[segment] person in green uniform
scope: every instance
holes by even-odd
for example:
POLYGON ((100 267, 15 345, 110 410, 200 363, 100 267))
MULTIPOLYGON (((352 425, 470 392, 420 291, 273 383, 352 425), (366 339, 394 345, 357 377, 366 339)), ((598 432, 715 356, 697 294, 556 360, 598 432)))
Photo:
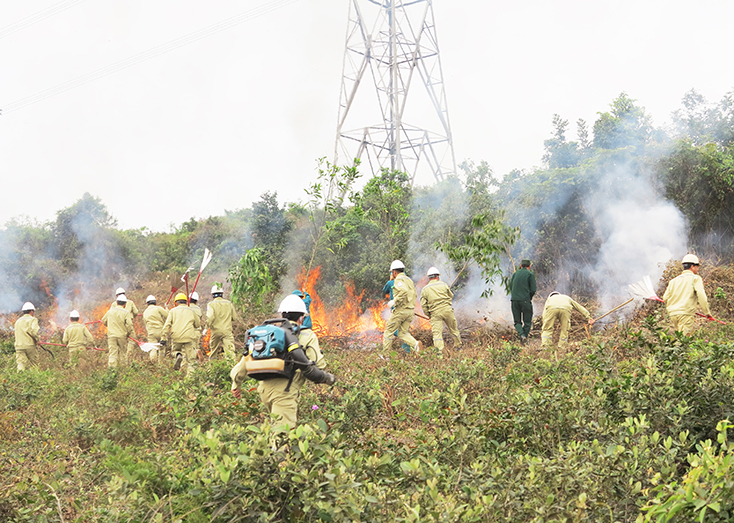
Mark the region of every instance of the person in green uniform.
POLYGON ((582 306, 568 296, 555 291, 551 292, 545 304, 543 314, 543 321, 541 337, 541 348, 549 349, 553 346, 552 339, 556 321, 560 321, 560 331, 558 348, 566 348, 568 341, 568 334, 572 310, 574 309, 581 313, 588 322, 589 325, 593 325, 594 321, 587 309, 582 306))
POLYGON ((129 356, 128 351, 128 344, 129 338, 134 336, 134 331, 131 313, 125 308, 127 301, 125 294, 119 294, 117 298, 115 306, 108 310, 102 319, 102 323, 107 327, 108 347, 108 367, 113 368, 127 365, 129 356))
POLYGON ((683 273, 669 281, 663 297, 673 330, 677 331, 689 336, 695 328, 695 314, 698 306, 702 311, 709 319, 713 319, 710 313, 707 297, 703 284, 702 278, 698 275, 700 264, 698 257, 692 254, 688 254, 682 259, 683 273))
POLYGON ((447 283, 440 281, 440 275, 437 267, 431 267, 427 273, 429 282, 421 291, 420 303, 423 310, 430 320, 432 329, 433 345, 443 354, 444 343, 443 338, 443 325, 446 324, 454 344, 456 351, 461 349, 462 343, 454 313, 452 301, 453 294, 447 283))
POLYGON ((414 312, 417 293, 413 281, 405 273, 405 266, 401 260, 393 260, 390 269, 394 280, 393 291, 393 299, 387 305, 393 309, 386 324, 383 336, 383 350, 387 352, 391 349, 393 340, 396 336, 402 340, 412 349, 419 353, 422 345, 410 334, 409 329, 414 317, 414 312))
POLYGON ((35 306, 30 302, 25 302, 22 308, 23 315, 14 323, 15 339, 15 348, 17 369, 18 373, 25 370, 29 367, 37 367, 38 363, 38 350, 37 346, 40 338, 40 328, 38 320, 35 317, 35 306))
POLYGON ((89 347, 93 347, 95 342, 93 337, 85 324, 80 323, 80 313, 76 310, 72 310, 69 317, 71 323, 65 330, 62 339, 62 343, 66 345, 68 350, 68 361, 72 366, 76 366, 80 359, 82 353, 89 347))
POLYGON ((213 285, 211 292, 214 299, 208 304, 206 317, 208 326, 211 331, 210 343, 210 355, 212 356, 223 350, 226 360, 235 361, 234 341, 232 325, 233 320, 236 314, 233 304, 229 301, 223 298, 223 291, 222 287, 218 285, 213 285))
POLYGON ((166 346, 170 334, 171 344, 171 352, 175 359, 174 371, 184 367, 187 378, 192 375, 197 364, 196 348, 197 334, 201 325, 198 314, 188 306, 186 294, 178 293, 174 299, 176 306, 170 310, 161 334, 161 345, 166 346))
MULTIPOLYGON (((143 314, 143 319, 146 329, 147 342, 156 344, 160 342, 161 334, 166 320, 168 316, 168 311, 163 307, 157 305, 156 296, 150 295, 146 299, 147 306, 143 314)), ((154 347, 149 353, 149 358, 151 362, 160 362, 165 352, 154 347)))
POLYGON ((533 312, 532 299, 536 292, 536 281, 534 273, 530 271, 531 261, 524 258, 521 262, 521 266, 511 277, 509 286, 511 293, 511 307, 515 329, 520 339, 521 343, 526 344, 532 325, 532 320, 533 312))
MULTIPOLYGON (((260 381, 258 391, 261 401, 269 413, 276 415, 287 430, 295 427, 297 420, 297 413, 300 391, 306 380, 331 385, 335 383, 337 377, 325 371, 326 362, 320 349, 317 335, 310 329, 301 329, 302 323, 306 315, 306 306, 302 299, 296 295, 292 294, 285 297, 277 310, 297 329, 298 343, 288 347, 289 356, 296 361, 303 361, 304 365, 297 365, 292 379, 281 377, 260 381)), ((241 385, 247 377, 246 359, 244 355, 229 373, 232 380, 231 391, 236 398, 241 398, 241 385)))

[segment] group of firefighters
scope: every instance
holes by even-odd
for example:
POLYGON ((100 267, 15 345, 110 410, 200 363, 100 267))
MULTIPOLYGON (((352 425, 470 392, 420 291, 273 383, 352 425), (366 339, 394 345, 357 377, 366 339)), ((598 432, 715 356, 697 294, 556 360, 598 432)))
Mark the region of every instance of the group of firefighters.
MULTIPOLYGON (((204 355, 200 348, 202 336, 210 332, 209 346, 211 354, 223 353, 228 360, 235 361, 234 337, 231 324, 236 316, 234 307, 231 302, 223 298, 223 288, 216 284, 211 290, 213 300, 208 303, 206 317, 198 305, 199 295, 195 291, 189 296, 179 292, 174 299, 175 306, 170 310, 158 305, 155 296, 149 295, 146 300, 147 307, 142 315, 147 334, 146 347, 150 349, 148 354, 151 361, 161 361, 170 341, 170 353, 174 359, 174 369, 184 368, 190 376, 198 360, 204 359, 204 355)), ((108 367, 113 368, 126 365, 133 349, 141 342, 135 339, 134 320, 139 314, 138 308, 133 301, 128 299, 123 288, 117 288, 115 300, 100 321, 107 329, 108 355, 108 367)), ((21 371, 37 364, 39 345, 45 344, 40 339, 40 329, 34 305, 27 301, 22 308, 23 315, 14 324, 17 371, 21 371)), ((94 347, 94 339, 86 325, 80 322, 80 313, 74 309, 69 315, 70 323, 63 333, 62 344, 68 349, 69 363, 76 364, 82 351, 94 347)))
MULTIPOLYGON (((681 274, 669 281, 662 300, 665 304, 670 320, 672 329, 685 335, 690 335, 695 327, 695 317, 699 306, 705 318, 712 320, 702 278, 698 275, 700 264, 698 257, 692 254, 686 254, 681 261, 683 270, 681 274)), ((563 348, 567 345, 571 314, 575 308, 591 326, 595 322, 588 310, 568 296, 553 290, 546 300, 542 317, 541 347, 547 349, 553 346, 552 339, 556 322, 560 322, 559 348, 563 348)), ((536 283, 534 274, 530 270, 531 264, 530 260, 522 260, 520 268, 513 275, 510 281, 511 301, 514 326, 522 344, 526 344, 530 331, 533 313, 532 299, 536 292, 536 283)))
MULTIPOLYGON (((143 314, 151 360, 160 361, 169 344, 175 370, 185 368, 189 377, 203 356, 200 344, 205 324, 211 332, 210 343, 211 354, 222 352, 234 365, 230 373, 232 394, 241 398, 241 385, 247 377, 247 356, 235 357, 232 322, 236 315, 233 305, 223 298, 222 287, 215 284, 205 318, 197 303, 199 298, 196 291, 189 296, 179 292, 174 299, 175 307, 169 310, 157 305, 155 296, 148 296, 146 309, 143 314)), ((258 391, 262 403, 285 429, 296 425, 299 393, 306 380, 329 385, 335 383, 337 377, 323 370, 326 362, 311 324, 309 295, 297 289, 282 301, 278 310, 297 336, 287 348, 290 358, 300 363, 289 378, 281 377, 260 381, 258 391)), ((383 333, 383 351, 389 351, 395 338, 401 340, 406 351, 420 352, 422 344, 409 333, 418 297, 414 282, 405 274, 405 264, 395 259, 390 266, 390 281, 383 287, 391 312, 383 333)), ((674 329, 688 335, 692 332, 697 305, 711 319, 706 295, 698 271, 701 264, 696 256, 689 254, 683 258, 683 273, 670 281, 663 297, 674 329)), ((449 285, 441 281, 439 270, 432 266, 427 272, 428 282, 421 291, 420 304, 432 327, 433 346, 443 358, 443 328, 445 323, 457 351, 462 344, 453 309, 453 294, 449 285)), ((118 287, 116 299, 101 321, 107 326, 108 346, 108 366, 113 368, 126 363, 131 347, 135 346, 133 319, 139 314, 136 305, 126 297, 124 289, 118 287)), ((522 260, 520 268, 513 275, 510 281, 513 320, 521 343, 527 343, 533 314, 532 299, 537 291, 530 260, 522 260)), ((571 313, 574 308, 592 325, 594 321, 587 310, 568 296, 552 291, 545 302, 540 347, 551 348, 555 322, 560 322, 559 348, 567 344, 571 313)), ((34 305, 28 301, 23 307, 23 316, 14 323, 17 367, 19 371, 36 364, 39 327, 34 305)), ((94 339, 75 309, 70 315, 70 324, 64 332, 63 341, 73 362, 80 350, 94 345, 94 339)))

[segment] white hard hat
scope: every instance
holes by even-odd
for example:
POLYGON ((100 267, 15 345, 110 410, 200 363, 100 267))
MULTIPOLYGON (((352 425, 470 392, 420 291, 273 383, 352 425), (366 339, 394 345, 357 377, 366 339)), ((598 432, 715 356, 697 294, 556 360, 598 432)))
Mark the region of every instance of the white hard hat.
POLYGON ((191 293, 190 298, 192 300, 197 301, 199 300, 199 296, 198 292, 195 291, 191 293))
POLYGON ((391 265, 390 268, 391 271, 397 269, 405 269, 405 266, 403 262, 399 260, 394 260, 391 265))
POLYGON ((700 263, 698 257, 692 254, 687 254, 682 258, 682 263, 690 263, 695 265, 699 265, 700 263))
POLYGON ((115 293, 116 295, 125 294, 125 290, 121 287, 118 287, 115 293))
POLYGON ((295 312, 305 314, 307 313, 305 303, 301 298, 294 294, 290 294, 283 299, 280 304, 278 311, 282 313, 295 312))
POLYGON ((120 294, 116 296, 116 301, 121 302, 126 302, 128 301, 126 295, 124 294, 120 294))
POLYGON ((427 272, 427 276, 440 275, 440 274, 439 270, 435 267, 431 267, 427 272))
POLYGON ((221 285, 214 285, 211 290, 212 295, 213 294, 218 293, 223 293, 223 289, 221 285))
POLYGON ((560 293, 558 291, 554 291, 550 293, 548 297, 549 298, 555 295, 559 295, 560 293))
POLYGON ((76 310, 72 310, 70 313, 70 319, 76 319, 80 318, 80 315, 78 311, 76 310))
POLYGON ((146 303, 155 302, 157 301, 155 296, 153 295, 149 295, 146 299, 146 303))
POLYGON ((30 302, 27 302, 23 304, 22 311, 33 311, 35 310, 35 306, 30 302))

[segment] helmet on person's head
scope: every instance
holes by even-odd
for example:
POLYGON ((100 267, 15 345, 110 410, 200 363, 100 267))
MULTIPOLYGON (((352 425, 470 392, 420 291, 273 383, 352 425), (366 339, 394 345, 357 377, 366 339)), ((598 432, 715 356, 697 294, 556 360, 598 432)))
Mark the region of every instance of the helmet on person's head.
POLYGON ((558 291, 554 291, 550 293, 548 297, 549 298, 555 295, 559 295, 560 293, 558 291))
POLYGON ((427 274, 428 277, 435 276, 439 276, 440 274, 439 270, 435 267, 432 267, 428 269, 427 274))
POLYGON ((146 303, 151 304, 151 303, 155 304, 156 302, 157 301, 155 296, 151 295, 149 295, 146 299, 146 303))
POLYGON ((391 264, 390 268, 391 272, 392 270, 401 269, 405 269, 405 266, 403 262, 399 260, 394 260, 391 264))
POLYGON ((72 310, 69 315, 70 319, 79 319, 80 317, 80 315, 78 311, 76 310, 72 310))
POLYGON ((174 301, 177 302, 187 302, 187 298, 185 294, 180 292, 175 296, 174 301))
POLYGON ((278 312, 283 313, 301 313, 305 315, 307 313, 305 303, 301 298, 294 294, 290 294, 283 299, 279 305, 278 312))
POLYGON ((211 289, 211 293, 212 295, 219 294, 223 294, 223 289, 221 285, 215 284, 211 289))
POLYGON ((700 261, 699 261, 698 257, 692 254, 687 254, 683 257, 682 262, 684 264, 689 263, 695 265, 700 265, 700 261))
POLYGON ((120 287, 116 290, 115 294, 119 296, 121 294, 125 294, 125 290, 121 287, 120 287))
POLYGON ((198 292, 194 291, 193 291, 190 296, 190 300, 193 301, 198 301, 199 299, 199 297, 198 292))
POLYGON ((22 309, 20 309, 24 312, 33 311, 35 310, 35 306, 30 302, 26 302, 25 304, 24 302, 22 309))
POLYGON ((125 294, 120 294, 116 296, 116 302, 127 303, 127 298, 125 294))

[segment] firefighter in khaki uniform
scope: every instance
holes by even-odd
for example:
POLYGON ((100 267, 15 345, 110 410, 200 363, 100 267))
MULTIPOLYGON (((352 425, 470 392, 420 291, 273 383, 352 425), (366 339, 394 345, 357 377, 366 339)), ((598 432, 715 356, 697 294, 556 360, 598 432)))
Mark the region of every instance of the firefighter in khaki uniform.
POLYGON ((421 350, 421 344, 410 334, 409 329, 414 317, 414 312, 417 293, 413 281, 404 273, 405 265, 399 260, 393 260, 390 269, 394 280, 393 293, 394 299, 387 304, 393 309, 386 324, 383 336, 383 349, 388 352, 392 346, 393 338, 396 336, 417 352, 421 350))
POLYGON ((693 332, 695 325, 695 313, 698 305, 708 319, 712 320, 702 279, 698 274, 700 266, 699 260, 695 255, 687 254, 682 261, 684 272, 669 282, 663 297, 671 321, 671 325, 675 331, 679 331, 688 336, 693 332))
MULTIPOLYGON (((261 401, 270 413, 278 416, 279 421, 288 428, 296 428, 297 412, 300 390, 307 379, 315 383, 334 384, 337 378, 324 370, 326 363, 319 346, 318 338, 311 329, 300 329, 306 314, 306 306, 302 299, 296 295, 292 294, 283 299, 278 310, 298 331, 298 340, 288 347, 289 358, 301 364, 294 365, 296 370, 291 379, 278 377, 260 381, 258 391, 261 401)), ((244 355, 230 372, 232 393, 236 398, 241 398, 241 384, 247 378, 246 359, 244 355)))
POLYGON ((69 363, 74 366, 78 363, 81 353, 88 347, 93 347, 95 343, 94 339, 86 325, 79 323, 80 315, 78 311, 74 310, 70 312, 70 324, 65 330, 61 342, 67 346, 69 359, 69 363))
POLYGON ((35 313, 35 306, 30 302, 26 302, 22 308, 23 315, 14 323, 15 337, 15 345, 17 369, 18 372, 26 370, 29 366, 36 367, 38 362, 37 347, 40 331, 38 320, 34 317, 35 313))
POLYGON ((108 367, 114 368, 127 365, 128 361, 128 338, 134 336, 134 331, 131 314, 125 307, 127 299, 123 293, 117 296, 116 305, 109 310, 102 318, 102 323, 107 327, 108 347, 109 352, 108 357, 108 367))
MULTIPOLYGON (((159 343, 164 324, 168 316, 168 312, 163 306, 158 306, 155 296, 149 295, 146 299, 147 307, 143 314, 143 319, 146 329, 147 337, 147 341, 151 343, 159 343)), ((159 362, 163 355, 158 349, 154 348, 149 353, 149 359, 153 362, 159 362)))
POLYGON ((175 298, 176 307, 171 309, 164 325, 160 343, 165 346, 170 332, 171 344, 171 351, 175 358, 174 370, 179 370, 183 365, 186 369, 186 377, 191 376, 197 364, 196 351, 197 332, 201 325, 198 314, 187 305, 187 298, 185 294, 179 292, 175 298))
POLYGON ((444 346, 443 335, 443 327, 445 323, 453 340, 455 349, 460 351, 462 343, 454 313, 452 302, 453 294, 447 283, 440 281, 437 267, 432 267, 426 272, 430 282, 422 289, 420 301, 423 310, 429 318, 432 326, 433 344, 442 354, 444 346))
MULTIPOLYGON (((131 315, 131 320, 133 324, 133 334, 134 332, 134 321, 140 312, 133 301, 126 298, 126 301, 124 307, 131 315)), ((134 350, 136 347, 136 343, 131 340, 127 340, 127 349, 128 356, 133 354, 134 350)), ((116 291, 116 296, 118 297, 122 295, 126 297, 124 289, 120 287, 116 291)), ((112 302, 111 307, 115 306, 117 302, 112 302)))
POLYGON ((230 301, 223 299, 223 290, 221 286, 213 285, 211 292, 214 299, 208 304, 206 317, 211 333, 209 345, 212 357, 222 349, 227 359, 233 362, 235 361, 234 339, 232 328, 232 322, 236 314, 233 304, 230 301))
POLYGON ((541 348, 551 348, 554 329, 556 321, 560 322, 560 331, 558 347, 563 348, 568 344, 568 332, 570 325, 570 321, 572 310, 575 309, 582 314, 587 321, 589 325, 593 325, 594 321, 587 309, 582 306, 569 297, 558 292, 551 292, 545 304, 542 318, 543 322, 541 337, 541 348))

